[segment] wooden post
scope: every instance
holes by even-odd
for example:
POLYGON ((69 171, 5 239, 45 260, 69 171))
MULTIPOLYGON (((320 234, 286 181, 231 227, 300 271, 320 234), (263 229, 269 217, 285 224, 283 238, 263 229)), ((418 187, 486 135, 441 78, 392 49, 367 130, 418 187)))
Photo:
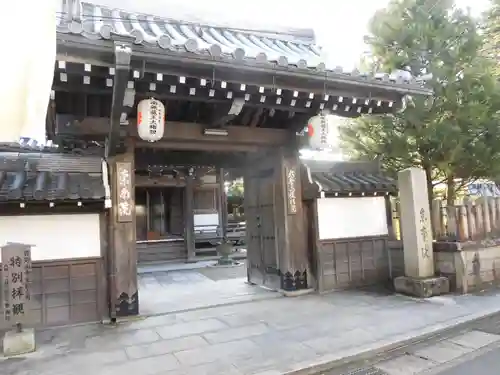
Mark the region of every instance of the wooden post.
POLYGON ((474 203, 475 212, 476 226, 476 233, 478 238, 484 235, 484 223, 483 206, 481 203, 480 199, 476 199, 474 203))
POLYGON ((292 292, 310 288, 309 281, 310 283, 310 267, 308 259, 307 238, 307 230, 303 211, 301 175, 300 170, 300 160, 296 151, 281 150, 278 158, 281 171, 279 181, 277 181, 275 192, 277 205, 276 225, 282 229, 276 232, 281 234, 285 237, 281 240, 284 245, 280 259, 280 267, 282 276, 281 285, 282 289, 288 292, 292 292))
POLYGON ((217 173, 218 185, 218 195, 219 217, 219 221, 221 229, 221 235, 223 239, 226 239, 227 235, 228 218, 227 205, 227 198, 225 188, 224 169, 219 168, 217 173))
POLYGON ((484 232, 485 237, 488 237, 491 232, 490 210, 488 197, 481 197, 480 200, 481 204, 483 208, 484 232))
POLYGON ((468 226, 469 236, 472 240, 476 239, 477 233, 476 221, 475 214, 474 204, 471 200, 467 199, 463 201, 466 207, 468 226))
POLYGON ((447 236, 453 238, 451 239, 456 239, 457 237, 458 232, 457 227, 457 211, 456 207, 452 205, 449 205, 446 207, 447 211, 447 236))
POLYGON ((386 196, 385 199, 386 215, 387 219, 388 227, 389 238, 392 240, 396 240, 397 239, 396 232, 394 227, 393 212, 392 205, 392 201, 390 196, 386 196))
POLYGON ((434 199, 432 202, 432 220, 431 220, 433 228, 434 239, 438 240, 438 239, 442 238, 443 234, 442 229, 442 203, 441 199, 434 199))
POLYGON ((466 206, 462 204, 462 205, 459 206, 459 240, 462 241, 468 241, 469 239, 469 227, 466 206))
POLYGON ((496 222, 497 232, 499 232, 500 234, 500 197, 495 197, 494 200, 495 200, 496 216, 496 222))
POLYGON ((490 197, 489 200, 491 216, 491 231, 492 233, 496 233, 498 229, 498 218, 497 205, 497 201, 494 197, 490 197))
POLYGON ((185 194, 184 196, 185 200, 184 204, 185 208, 185 227, 184 236, 187 252, 187 262, 195 260, 195 244, 194 221, 194 169, 190 168, 186 177, 186 181, 185 194))
POLYGON ((126 152, 109 158, 110 180, 113 203, 109 217, 110 223, 110 252, 109 256, 110 268, 111 312, 112 318, 139 314, 139 302, 137 282, 136 222, 135 207, 134 160, 134 147, 132 142, 128 142, 126 152))

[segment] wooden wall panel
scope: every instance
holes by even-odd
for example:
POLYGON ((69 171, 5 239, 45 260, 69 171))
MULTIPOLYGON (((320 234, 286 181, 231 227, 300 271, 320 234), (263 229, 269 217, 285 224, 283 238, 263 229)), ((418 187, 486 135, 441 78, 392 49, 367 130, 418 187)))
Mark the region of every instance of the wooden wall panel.
POLYGON ((184 189, 176 188, 178 189, 173 189, 172 194, 170 198, 170 230, 172 234, 177 235, 184 235, 184 207, 183 203, 184 197, 184 189))
POLYGON ((176 241, 174 242, 161 242, 141 243, 137 244, 138 258, 138 262, 141 264, 155 262, 186 261, 187 253, 186 245, 184 241, 176 241))
MULTIPOLYGON (((64 325, 87 322, 98 322, 107 315, 105 286, 98 282, 103 279, 102 270, 102 259, 86 259, 84 260, 75 260, 44 262, 33 262, 30 285, 31 291, 31 308, 34 327, 42 327, 64 325)), ((0 328, 6 326, 3 315, 2 292, 0 295, 0 328)))
POLYGON ((383 284, 389 280, 390 276, 390 263, 388 257, 389 251, 388 242, 388 238, 384 237, 362 238, 320 241, 318 248, 318 271, 319 275, 318 286, 320 292, 326 292, 338 289, 344 289, 370 285, 383 284))
POLYGON ((194 194, 194 210, 217 210, 218 206, 217 201, 217 193, 218 189, 214 188, 203 188, 199 189, 195 189, 194 194))

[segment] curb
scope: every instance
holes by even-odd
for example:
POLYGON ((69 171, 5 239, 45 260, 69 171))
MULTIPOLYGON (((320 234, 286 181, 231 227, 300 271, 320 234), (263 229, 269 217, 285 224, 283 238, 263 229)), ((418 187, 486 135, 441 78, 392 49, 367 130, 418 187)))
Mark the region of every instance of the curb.
POLYGON ((416 330, 384 340, 341 351, 334 354, 329 354, 322 356, 313 362, 299 363, 293 365, 291 369, 281 374, 286 375, 314 375, 356 362, 370 359, 377 356, 425 341, 435 336, 442 335, 457 329, 464 325, 476 322, 494 315, 500 312, 500 307, 482 312, 459 317, 445 322, 436 324, 419 330, 416 330))

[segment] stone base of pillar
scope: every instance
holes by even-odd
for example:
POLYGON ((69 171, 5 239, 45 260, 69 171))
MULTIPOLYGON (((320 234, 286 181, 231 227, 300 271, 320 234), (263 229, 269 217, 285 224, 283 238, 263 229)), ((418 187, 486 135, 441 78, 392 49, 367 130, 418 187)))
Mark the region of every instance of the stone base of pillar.
POLYGON ((297 297, 309 294, 315 293, 315 290, 311 288, 309 289, 305 289, 293 291, 281 291, 284 297, 297 297))
POLYGON ((3 341, 3 346, 4 356, 7 357, 25 354, 33 352, 36 350, 35 338, 35 334, 34 329, 24 329, 20 332, 14 331, 6 331, 3 341))
POLYGON ((443 276, 424 278, 416 278, 404 276, 394 278, 394 285, 396 292, 421 298, 428 298, 434 296, 445 294, 450 292, 450 286, 449 279, 443 276))
POLYGON ((120 297, 116 306, 116 317, 123 317, 139 315, 139 301, 138 292, 134 292, 130 297, 125 293, 121 293, 120 297))

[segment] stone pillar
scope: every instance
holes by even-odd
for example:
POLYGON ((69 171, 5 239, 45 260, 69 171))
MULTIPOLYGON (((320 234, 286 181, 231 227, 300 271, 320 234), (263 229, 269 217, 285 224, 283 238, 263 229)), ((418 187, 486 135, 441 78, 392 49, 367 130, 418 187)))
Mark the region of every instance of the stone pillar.
POLYGON ((110 290, 111 318, 135 315, 139 315, 139 302, 137 280, 136 220, 135 209, 134 155, 133 145, 128 145, 127 152, 109 158, 108 163, 109 167, 112 201, 112 206, 109 217, 110 225, 110 231, 109 235, 110 241, 108 260, 110 269, 110 290))
POLYGON ((186 180, 186 185, 184 197, 184 201, 185 215, 184 214, 185 222, 185 228, 184 235, 185 243, 187 251, 187 261, 189 262, 194 261, 195 257, 195 244, 194 221, 194 168, 189 168, 188 172, 185 178, 186 180))
POLYGON ((399 172, 398 178, 399 188, 401 217, 404 251, 405 276, 395 278, 395 287, 397 291, 420 297, 427 297, 448 292, 450 287, 447 277, 434 277, 434 267, 433 244, 430 209, 425 171, 418 168, 410 168, 399 172))

